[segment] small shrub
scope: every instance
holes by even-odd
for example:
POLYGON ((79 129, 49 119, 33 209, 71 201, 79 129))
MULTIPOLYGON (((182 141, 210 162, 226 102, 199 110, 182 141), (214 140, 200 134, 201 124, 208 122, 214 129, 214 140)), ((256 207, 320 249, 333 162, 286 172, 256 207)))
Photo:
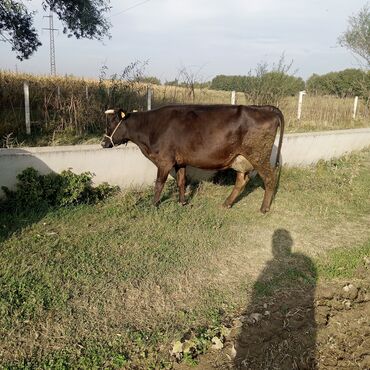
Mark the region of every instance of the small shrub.
POLYGON ((6 209, 15 211, 26 210, 33 208, 61 207, 86 203, 93 203, 104 199, 117 191, 118 187, 104 183, 96 187, 92 187, 92 180, 93 174, 89 172, 85 172, 80 174, 76 174, 69 170, 64 171, 60 174, 53 173, 42 175, 33 168, 27 168, 17 176, 18 182, 16 186, 16 190, 12 191, 3 185, 2 189, 6 195, 2 205, 6 209))

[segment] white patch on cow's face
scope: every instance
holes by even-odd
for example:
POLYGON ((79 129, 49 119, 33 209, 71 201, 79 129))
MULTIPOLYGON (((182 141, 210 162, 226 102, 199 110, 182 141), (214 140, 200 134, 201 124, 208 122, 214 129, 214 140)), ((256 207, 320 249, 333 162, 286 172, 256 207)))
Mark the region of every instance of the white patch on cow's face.
POLYGON ((115 113, 114 109, 109 109, 104 112, 106 114, 114 114, 115 113))

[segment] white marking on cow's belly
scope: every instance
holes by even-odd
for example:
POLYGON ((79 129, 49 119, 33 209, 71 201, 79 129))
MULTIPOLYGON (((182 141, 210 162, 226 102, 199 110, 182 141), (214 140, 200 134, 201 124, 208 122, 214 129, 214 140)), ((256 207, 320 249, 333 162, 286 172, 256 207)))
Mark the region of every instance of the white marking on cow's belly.
POLYGON ((238 155, 233 161, 229 167, 239 172, 247 173, 253 170, 253 167, 251 163, 243 156, 242 155, 238 155))

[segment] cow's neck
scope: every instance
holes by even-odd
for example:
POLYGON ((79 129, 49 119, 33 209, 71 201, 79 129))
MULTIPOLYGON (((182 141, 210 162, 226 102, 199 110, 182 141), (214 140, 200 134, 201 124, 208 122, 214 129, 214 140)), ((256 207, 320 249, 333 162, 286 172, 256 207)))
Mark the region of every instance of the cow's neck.
POLYGON ((126 126, 127 132, 127 139, 132 142, 135 143, 146 156, 149 156, 149 138, 146 132, 145 128, 147 121, 142 115, 137 115, 128 121, 126 126))

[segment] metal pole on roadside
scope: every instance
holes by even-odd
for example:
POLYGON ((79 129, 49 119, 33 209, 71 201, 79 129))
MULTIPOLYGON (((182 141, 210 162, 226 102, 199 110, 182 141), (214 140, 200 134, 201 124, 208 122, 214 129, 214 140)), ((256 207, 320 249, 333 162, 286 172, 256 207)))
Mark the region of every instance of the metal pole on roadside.
POLYGON ((29 86, 28 82, 24 82, 24 86, 23 84, 24 90, 25 108, 25 116, 26 132, 29 136, 31 133, 30 112, 29 101, 29 86))

